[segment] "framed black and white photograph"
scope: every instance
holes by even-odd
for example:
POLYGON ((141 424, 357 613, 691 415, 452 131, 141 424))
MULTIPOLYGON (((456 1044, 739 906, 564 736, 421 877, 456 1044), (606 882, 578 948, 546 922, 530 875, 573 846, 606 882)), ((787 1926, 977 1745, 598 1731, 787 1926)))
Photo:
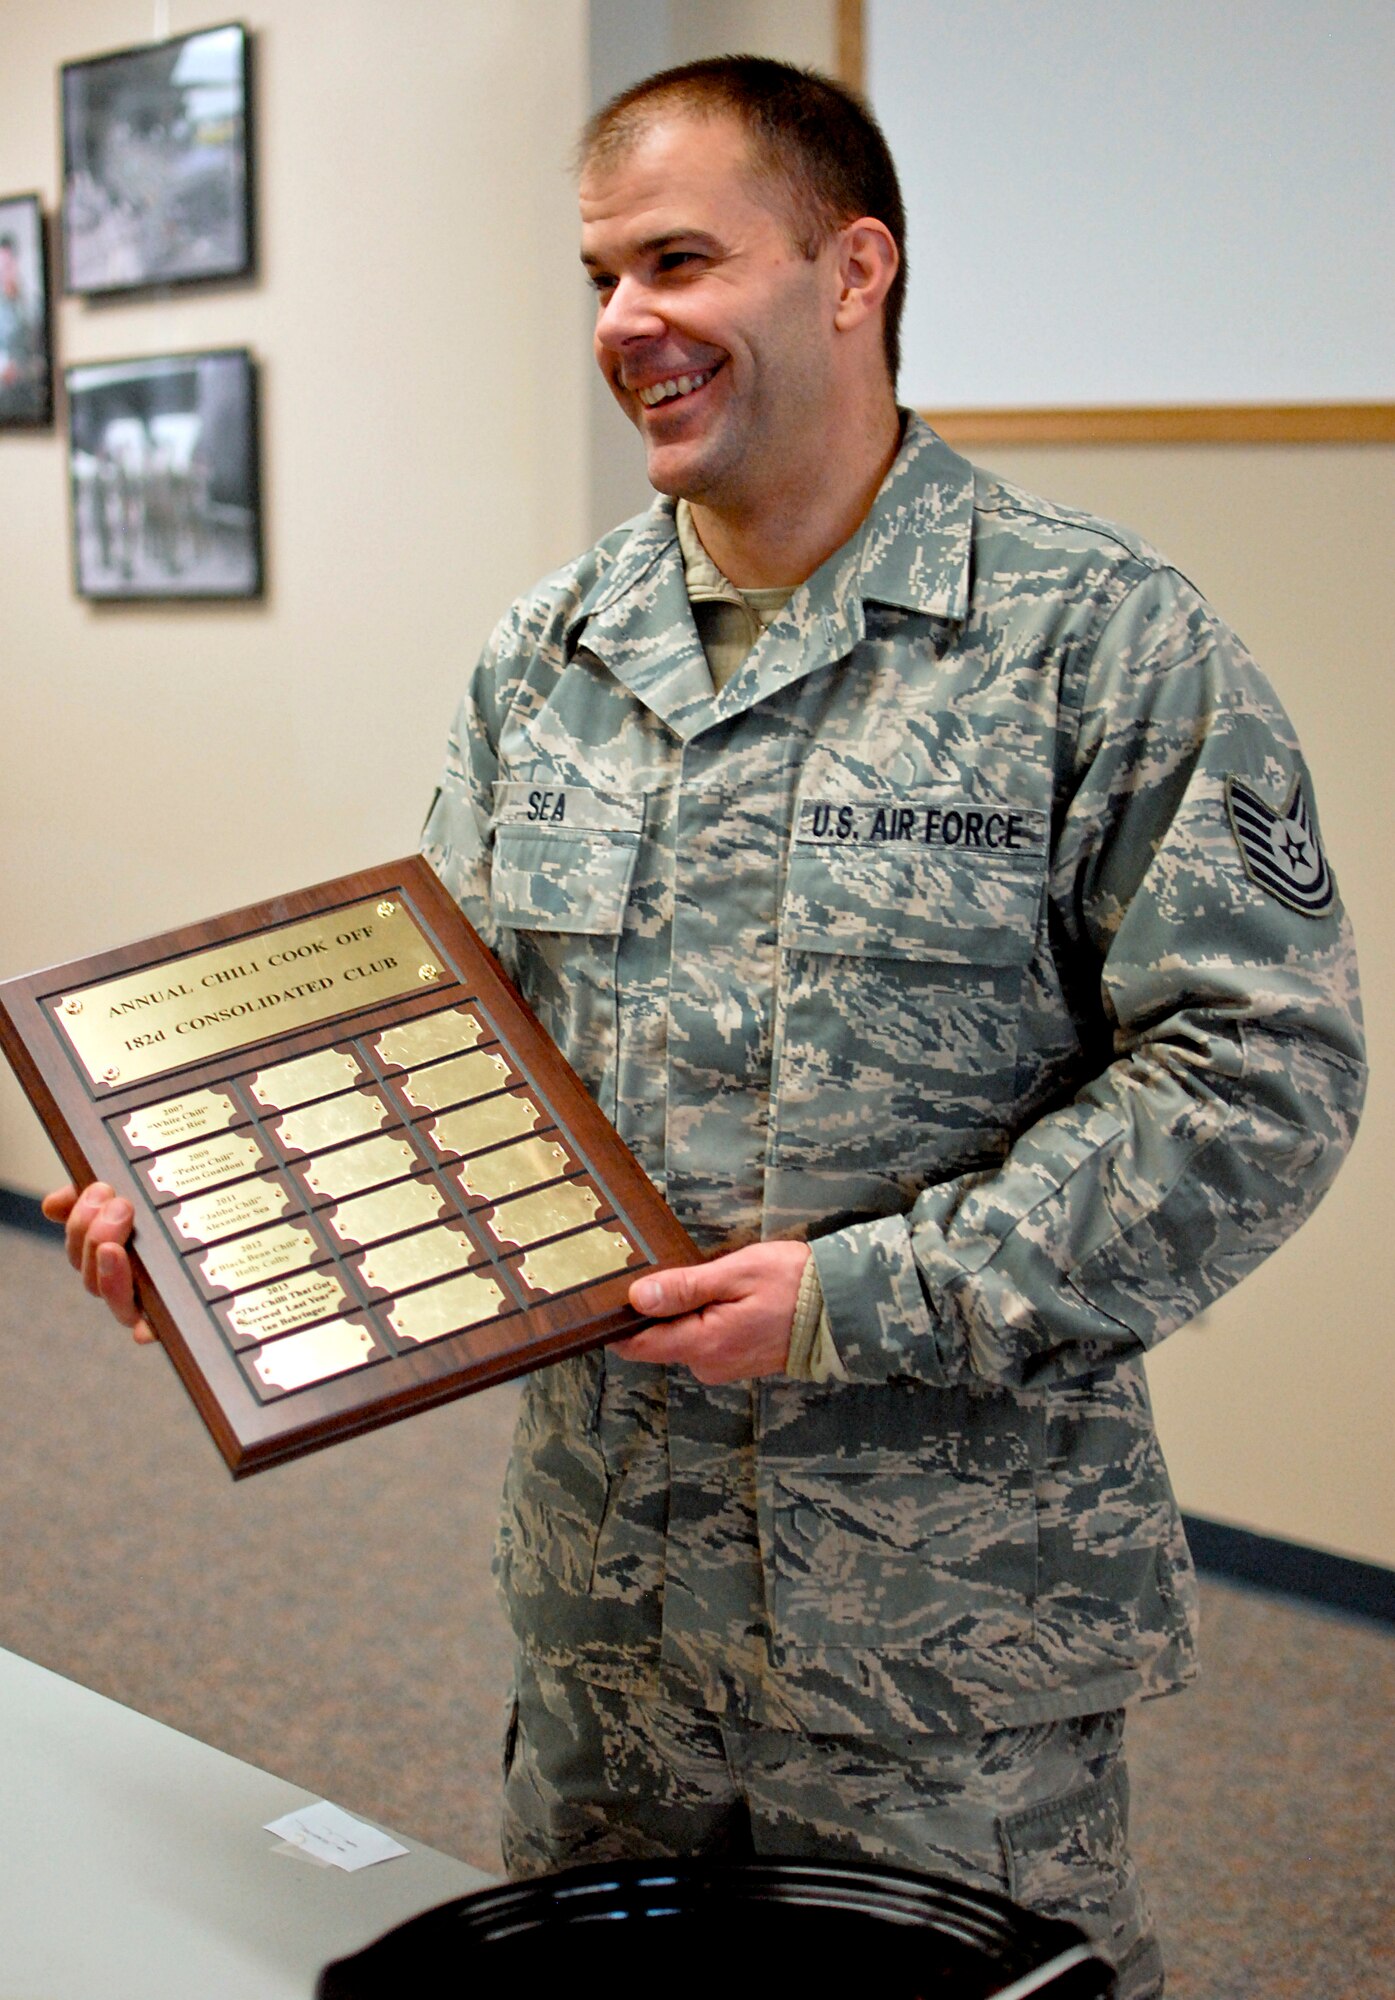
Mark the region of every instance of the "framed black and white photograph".
POLYGON ((229 24, 63 66, 61 76, 64 184, 62 241, 65 291, 89 296, 246 275, 253 265, 248 34, 241 24, 229 24))
POLYGON ((64 372, 68 396, 75 580, 79 596, 101 600, 251 598, 261 595, 262 573, 255 368, 246 349, 79 365, 64 372))
POLYGON ((41 427, 51 424, 53 412, 51 345, 44 220, 39 196, 30 194, 0 198, 0 428, 41 427))

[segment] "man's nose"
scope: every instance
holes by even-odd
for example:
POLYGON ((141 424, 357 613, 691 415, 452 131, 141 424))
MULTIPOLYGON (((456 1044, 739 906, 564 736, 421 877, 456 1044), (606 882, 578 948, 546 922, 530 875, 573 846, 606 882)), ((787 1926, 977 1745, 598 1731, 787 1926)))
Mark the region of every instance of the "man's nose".
POLYGON ((625 276, 620 278, 599 307, 595 330, 597 345, 612 350, 618 350, 637 340, 654 338, 665 331, 665 323, 648 288, 635 278, 625 276))

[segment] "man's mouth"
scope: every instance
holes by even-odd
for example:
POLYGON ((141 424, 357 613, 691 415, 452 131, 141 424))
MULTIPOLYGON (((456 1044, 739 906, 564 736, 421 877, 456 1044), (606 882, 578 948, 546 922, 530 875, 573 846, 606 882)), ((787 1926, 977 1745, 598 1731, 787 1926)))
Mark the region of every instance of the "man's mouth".
POLYGON ((667 401, 687 396, 706 385, 722 364, 718 363, 704 370, 684 373, 636 389, 637 398, 645 408, 653 408, 667 401))

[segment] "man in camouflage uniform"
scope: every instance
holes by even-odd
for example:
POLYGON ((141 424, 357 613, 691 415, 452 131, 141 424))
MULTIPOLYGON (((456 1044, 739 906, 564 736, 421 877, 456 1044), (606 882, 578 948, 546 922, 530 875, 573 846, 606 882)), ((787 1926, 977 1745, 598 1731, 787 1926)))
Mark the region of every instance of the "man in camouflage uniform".
MULTIPOLYGON (((1113 1943, 1127 2000, 1162 1992, 1161 1962, 1128 1853, 1121 1706, 1194 1674, 1193 1574, 1151 1421, 1141 1355, 1257 1264, 1319 1199, 1350 1141, 1363 1081, 1352 950, 1289 723, 1241 647, 1189 585, 1135 538, 981 475, 893 402, 902 211, 880 134, 842 93, 774 65, 737 59, 674 73, 621 98, 589 130, 581 200, 602 370, 643 435, 659 503, 512 607, 470 681, 425 839, 428 856, 712 1261, 636 1282, 634 1302, 659 1325, 527 1379, 500 1537, 501 1578, 518 1639, 517 1697, 506 1752, 505 1858, 515 1874, 579 1859, 686 1852, 870 1855, 956 1875, 1083 1921, 1113 1943)), ((97 1262, 95 1279, 129 1321, 134 1303, 97 1262)))
MULTIPOLYGON (((1194 1673, 1194 1578, 1150 1417, 1141 1354, 1249 1271, 1314 1205, 1348 1145, 1362 1086, 1352 955, 1291 728, 1242 648, 1187 583, 1133 537, 982 476, 893 403, 887 355, 836 313, 859 284, 882 339, 888 235, 823 229, 824 315, 793 360, 790 298, 750 300, 750 201, 789 242, 792 195, 724 89, 779 94, 781 74, 727 65, 642 86, 592 127, 582 181, 583 251, 597 289, 600 366, 644 435, 660 502, 511 609, 467 691, 425 845, 436 867, 713 1262, 635 1290, 670 1325, 528 1380, 506 1498, 500 1566, 521 1652, 506 1801, 506 1851, 515 1872, 593 1856, 703 1850, 876 1854, 953 1872, 1086 1919, 1115 1940, 1129 1994, 1161 1991, 1161 1969, 1126 1851, 1120 1706, 1194 1673), (879 380, 870 415, 845 389, 854 513, 834 542, 790 562, 740 530, 820 421, 820 339, 830 319, 879 380), (757 643, 722 674, 707 604, 723 600, 723 559, 757 643), (813 1270, 815 1333, 789 1350, 813 1270), (770 417, 796 367, 806 404, 770 417), (889 458, 858 494, 875 438, 889 458)), ((832 218, 891 217, 864 197, 832 218)), ((830 453, 807 510, 840 472, 830 453)))

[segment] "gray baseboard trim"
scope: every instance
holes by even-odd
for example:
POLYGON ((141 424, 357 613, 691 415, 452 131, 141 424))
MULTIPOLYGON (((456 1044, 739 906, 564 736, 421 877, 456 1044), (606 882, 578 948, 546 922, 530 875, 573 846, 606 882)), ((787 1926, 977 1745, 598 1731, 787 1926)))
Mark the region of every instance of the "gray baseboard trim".
POLYGON ((0 1185, 0 1224, 45 1237, 61 1248, 63 1240, 62 1231, 43 1216, 39 1198, 0 1185))
POLYGON ((1184 1526, 1195 1563, 1200 1571, 1301 1599, 1346 1613, 1395 1625, 1395 1570, 1198 1516, 1185 1515, 1184 1526))

